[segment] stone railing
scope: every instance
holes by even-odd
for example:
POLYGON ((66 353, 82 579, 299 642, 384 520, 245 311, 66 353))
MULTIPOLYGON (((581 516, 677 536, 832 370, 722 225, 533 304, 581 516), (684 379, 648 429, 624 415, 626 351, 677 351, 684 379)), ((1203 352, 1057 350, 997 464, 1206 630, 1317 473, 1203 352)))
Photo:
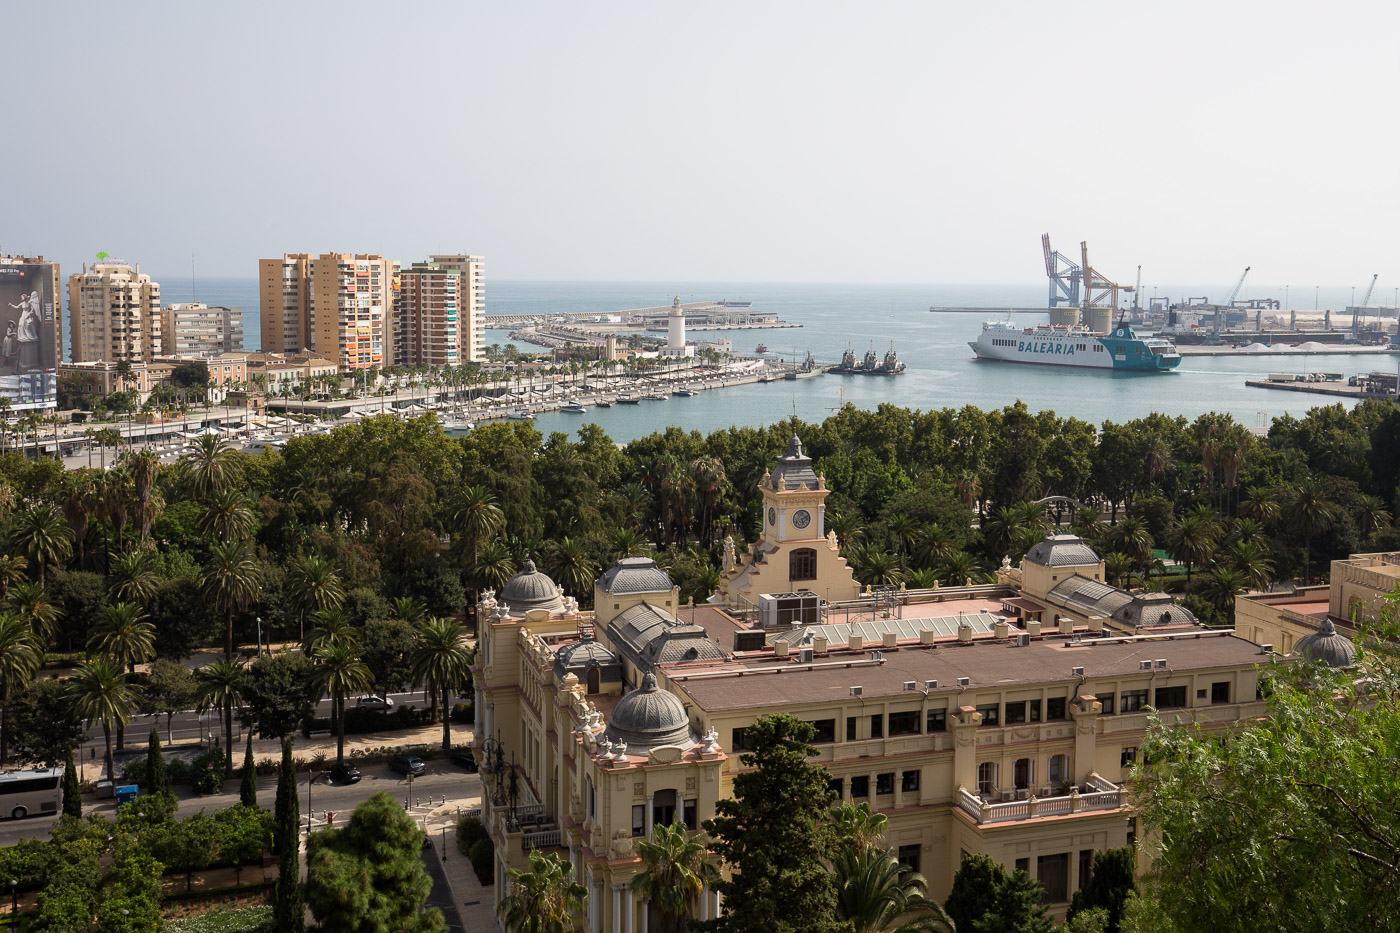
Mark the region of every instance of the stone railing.
POLYGON ((1117 809, 1121 806, 1121 788, 1094 772, 1086 783, 1087 792, 1081 794, 1077 787, 1068 795, 999 802, 989 802, 963 788, 959 788, 958 807, 971 816, 979 825, 1074 814, 1085 811, 1097 811, 1117 809))
POLYGON ((521 843, 523 850, 552 847, 557 847, 561 845, 561 829, 555 828, 523 833, 521 843))

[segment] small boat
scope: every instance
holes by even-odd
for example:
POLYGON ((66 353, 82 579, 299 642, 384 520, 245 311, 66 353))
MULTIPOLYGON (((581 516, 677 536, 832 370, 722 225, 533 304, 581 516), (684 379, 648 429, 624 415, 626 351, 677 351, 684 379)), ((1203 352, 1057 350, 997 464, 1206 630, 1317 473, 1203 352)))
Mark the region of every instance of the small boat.
POLYGON ((606 398, 600 398, 594 402, 596 407, 603 408, 610 408, 614 404, 613 400, 606 398))
POLYGON ((637 404, 641 401, 640 397, 633 396, 629 394, 622 394, 617 397, 616 402, 619 404, 637 404))
POLYGON ((533 420, 534 414, 527 408, 517 408, 508 415, 508 420, 527 421, 533 420))
POLYGON ((698 394, 695 389, 688 387, 682 387, 672 392, 673 395, 681 397, 692 397, 698 394))
POLYGON ((654 392, 646 395, 645 397, 649 400, 668 400, 669 396, 664 392, 654 392))
POLYGON ((760 343, 756 348, 755 352, 761 354, 765 354, 769 352, 768 347, 767 349, 766 344, 760 343))
POLYGON ((576 400, 571 400, 563 405, 559 411, 569 413, 584 413, 587 407, 576 400))

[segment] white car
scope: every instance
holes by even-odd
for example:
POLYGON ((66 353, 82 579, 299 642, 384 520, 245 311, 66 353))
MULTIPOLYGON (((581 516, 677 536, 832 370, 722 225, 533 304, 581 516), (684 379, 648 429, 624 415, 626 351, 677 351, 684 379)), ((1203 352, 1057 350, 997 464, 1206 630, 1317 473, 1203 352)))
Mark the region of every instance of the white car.
POLYGON ((365 695, 358 698, 356 704, 358 708, 387 710, 393 707, 394 703, 393 699, 389 697, 382 697, 375 695, 365 695))

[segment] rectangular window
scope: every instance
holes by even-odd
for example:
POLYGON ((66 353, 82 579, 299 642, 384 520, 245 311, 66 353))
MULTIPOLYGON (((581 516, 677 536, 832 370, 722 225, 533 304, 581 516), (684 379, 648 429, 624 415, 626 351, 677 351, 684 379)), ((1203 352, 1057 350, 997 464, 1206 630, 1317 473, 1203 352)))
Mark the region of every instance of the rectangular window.
POLYGON ((693 799, 686 799, 683 805, 683 824, 685 828, 694 831, 697 827, 697 801, 693 799))
POLYGON ((879 773, 876 777, 876 795, 892 795, 894 792, 895 776, 894 772, 879 773))
POLYGON ((1212 704, 1228 704, 1230 701, 1230 681, 1212 683, 1210 697, 1212 704))
POLYGON ((850 717, 846 719, 846 741, 854 741, 857 737, 857 718, 850 717))
POLYGON ((1027 711, 1027 704, 1023 701, 1013 703, 1009 702, 1005 704, 1005 722, 1007 725, 1018 724, 1026 722, 1027 711))
POLYGON ((1102 705, 1102 715, 1113 715, 1115 712, 1115 695, 1111 692, 1098 698, 1102 705))
POLYGON ((947 728, 947 709, 940 709, 934 710, 932 709, 927 711, 926 722, 926 730, 928 733, 945 732, 947 728))
POLYGON ((1037 857, 1037 876, 1044 888, 1043 900, 1047 903, 1061 903, 1068 900, 1068 852, 1037 857))
POLYGON ((1137 711, 1145 708, 1148 704, 1148 691, 1144 690, 1124 691, 1121 695, 1121 702, 1120 706, 1121 712, 1126 713, 1137 711))
POLYGON ((870 716, 870 738, 883 738, 884 718, 882 714, 879 714, 870 716))
POLYGON ((889 733, 892 736, 900 735, 919 734, 919 715, 917 710, 890 713, 888 719, 889 733))
POLYGON ((830 743, 835 741, 835 719, 825 719, 811 722, 815 729, 815 737, 812 739, 813 743, 830 743))
POLYGON ((1029 715, 1029 722, 1040 722, 1042 717, 1042 701, 1039 699, 1028 701, 1029 715))
POLYGON ((1019 858, 1015 860, 1015 871, 1028 873, 1029 867, 1029 858, 1019 858))
POLYGON ((869 798, 869 780, 868 776, 854 776, 850 779, 851 795, 852 798, 869 798))
POLYGON ((632 808, 632 836, 639 837, 643 835, 645 830, 645 805, 634 805, 632 808))
POLYGON ((835 795, 837 802, 843 799, 844 789, 844 782, 842 778, 833 778, 828 781, 828 787, 835 795))
POLYGON ((1079 850, 1078 863, 1078 889, 1083 890, 1087 885, 1091 877, 1094 850, 1090 849, 1079 850))
POLYGON ((911 792, 918 792, 920 785, 920 778, 921 772, 917 770, 902 771, 901 780, 901 791, 906 793, 911 792))
POLYGON ((976 711, 982 715, 982 726, 994 726, 999 725, 999 708, 998 704, 977 705, 976 711))
POLYGON ((747 750, 748 746, 746 744, 745 728, 741 727, 732 729, 731 736, 731 750, 747 750))
POLYGON ((1154 706, 1159 709, 1165 709, 1185 707, 1187 703, 1186 686, 1175 686, 1156 688, 1154 692, 1154 706))
POLYGON ((1046 701, 1046 720, 1051 721, 1064 720, 1066 717, 1066 698, 1061 697, 1057 698, 1048 698, 1046 701))
POLYGON ((1138 749, 1135 747, 1122 747, 1120 755, 1120 767, 1127 768, 1136 763, 1138 749))
POLYGON ((978 765, 977 772, 978 794, 983 797, 988 797, 996 790, 997 774, 997 765, 993 762, 983 762, 978 765))
POLYGON ((898 860, 900 864, 906 866, 913 872, 919 872, 920 868, 920 845, 916 844, 902 845, 898 847, 898 860))

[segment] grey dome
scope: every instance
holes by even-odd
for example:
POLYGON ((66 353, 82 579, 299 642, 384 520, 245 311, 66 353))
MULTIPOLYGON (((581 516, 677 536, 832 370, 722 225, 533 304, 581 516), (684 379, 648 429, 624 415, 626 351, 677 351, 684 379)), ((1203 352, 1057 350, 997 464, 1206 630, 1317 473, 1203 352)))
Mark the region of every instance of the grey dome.
POLYGON ((537 570, 535 563, 531 560, 526 560, 521 572, 510 578, 502 589, 499 599, 507 604, 511 613, 522 615, 531 609, 545 609, 553 611, 562 607, 562 598, 557 584, 547 575, 537 570))
POLYGON ((675 585, 670 577, 658 567, 653 559, 645 557, 623 557, 599 578, 596 585, 600 591, 614 595, 623 595, 643 593, 670 593, 675 585))
POLYGON ((1111 617, 1116 621, 1128 626, 1139 628, 1147 628, 1178 625, 1198 625, 1200 620, 1188 609, 1176 603, 1170 595, 1163 593, 1144 593, 1131 597, 1130 601, 1112 612, 1111 617))
POLYGON ((1084 543, 1079 536, 1064 534, 1049 534, 1043 540, 1032 547, 1025 555, 1025 562, 1052 567, 1097 565, 1101 560, 1093 549, 1084 543))
POLYGON ((563 645, 556 651, 554 669, 556 677, 561 678, 572 671, 576 676, 592 667, 603 669, 605 673, 616 673, 618 677, 606 678, 611 680, 620 679, 620 663, 616 655, 602 643, 588 637, 581 641, 563 645))
POLYGON ((1295 653, 1313 662, 1334 668, 1346 668, 1355 664, 1356 650, 1351 640, 1337 631, 1330 618, 1323 620, 1317 632, 1304 636, 1295 644, 1295 653))
POLYGON ((795 433, 791 437, 785 454, 781 457, 770 475, 770 482, 776 489, 781 476, 785 489, 795 489, 803 487, 810 489, 818 489, 818 478, 811 465, 811 459, 803 454, 801 441, 795 433))
POLYGON ((624 741, 630 749, 649 749, 661 746, 677 746, 688 748, 696 744, 690 729, 688 716, 681 700, 672 693, 660 689, 653 674, 647 672, 640 688, 625 695, 617 702, 605 732, 605 737, 615 742, 624 741))

